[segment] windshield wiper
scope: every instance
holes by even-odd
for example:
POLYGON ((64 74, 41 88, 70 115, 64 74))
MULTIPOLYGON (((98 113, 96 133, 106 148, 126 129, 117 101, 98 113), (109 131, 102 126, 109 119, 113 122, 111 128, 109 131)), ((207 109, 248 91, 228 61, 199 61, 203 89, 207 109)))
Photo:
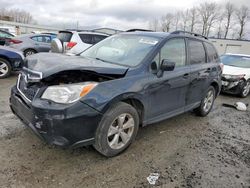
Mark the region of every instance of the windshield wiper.
POLYGON ((114 64, 113 62, 109 61, 99 58, 95 58, 95 59, 100 61, 109 63, 114 64))

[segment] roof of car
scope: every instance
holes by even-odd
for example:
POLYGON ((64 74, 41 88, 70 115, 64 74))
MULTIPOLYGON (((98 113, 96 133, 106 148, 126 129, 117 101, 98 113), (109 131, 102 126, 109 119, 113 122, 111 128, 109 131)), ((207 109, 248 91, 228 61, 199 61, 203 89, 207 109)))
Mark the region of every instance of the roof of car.
POLYGON ((143 31, 136 31, 132 32, 122 32, 118 34, 122 34, 135 35, 147 36, 149 37, 164 38, 170 35, 170 33, 164 32, 159 32, 143 31))
POLYGON ((62 30, 57 33, 70 33, 85 34, 96 34, 106 36, 110 36, 110 34, 99 32, 89 30, 88 32, 88 30, 84 31, 85 30, 80 31, 79 29, 79 31, 75 30, 62 30))
POLYGON ((21 38, 26 37, 24 38, 29 37, 42 36, 50 36, 50 34, 23 34, 15 37, 17 38, 21 38))
POLYGON ((152 37, 158 38, 162 38, 161 39, 165 38, 169 36, 178 36, 191 38, 196 39, 210 43, 212 42, 200 35, 201 36, 194 36, 190 34, 186 33, 188 34, 182 33, 175 33, 161 32, 145 31, 134 31, 132 32, 122 32, 118 34, 122 34, 136 35, 152 37))

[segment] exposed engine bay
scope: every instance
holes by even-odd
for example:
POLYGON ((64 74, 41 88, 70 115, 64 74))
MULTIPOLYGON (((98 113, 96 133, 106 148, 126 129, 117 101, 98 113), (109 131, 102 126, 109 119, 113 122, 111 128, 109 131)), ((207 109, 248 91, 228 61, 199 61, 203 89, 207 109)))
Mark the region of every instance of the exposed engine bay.
POLYGON ((51 86, 52 85, 69 84, 76 83, 92 81, 95 82, 102 82, 119 78, 123 77, 125 75, 108 75, 100 74, 90 71, 86 71, 75 70, 71 71, 66 71, 60 72, 56 74, 50 76, 41 80, 42 84, 45 85, 51 86))

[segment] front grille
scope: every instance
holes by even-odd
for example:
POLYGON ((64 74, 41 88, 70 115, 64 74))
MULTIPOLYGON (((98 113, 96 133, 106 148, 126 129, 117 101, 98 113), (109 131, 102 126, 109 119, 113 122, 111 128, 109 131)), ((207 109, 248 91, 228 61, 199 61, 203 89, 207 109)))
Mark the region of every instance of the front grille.
POLYGON ((32 84, 34 85, 29 85, 26 80, 25 77, 25 75, 21 74, 23 75, 19 75, 17 86, 19 91, 24 97, 30 101, 32 101, 34 98, 39 88, 36 85, 32 84))

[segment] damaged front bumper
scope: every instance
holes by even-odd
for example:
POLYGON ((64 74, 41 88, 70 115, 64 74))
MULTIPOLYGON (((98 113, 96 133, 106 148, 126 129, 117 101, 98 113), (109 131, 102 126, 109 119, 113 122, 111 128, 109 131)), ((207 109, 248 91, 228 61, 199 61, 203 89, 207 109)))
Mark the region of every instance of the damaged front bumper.
POLYGON ((222 92, 232 94, 240 94, 244 86, 244 82, 246 82, 242 79, 228 79, 222 78, 222 92))
POLYGON ((10 107, 14 114, 18 117, 40 138, 50 144, 65 147, 80 147, 86 145, 90 145, 94 143, 94 139, 96 130, 99 123, 101 119, 102 115, 101 113, 84 103, 79 101, 73 104, 69 105, 65 105, 52 103, 45 100, 34 99, 31 103, 25 99, 17 89, 15 85, 11 91, 10 103, 10 107))

